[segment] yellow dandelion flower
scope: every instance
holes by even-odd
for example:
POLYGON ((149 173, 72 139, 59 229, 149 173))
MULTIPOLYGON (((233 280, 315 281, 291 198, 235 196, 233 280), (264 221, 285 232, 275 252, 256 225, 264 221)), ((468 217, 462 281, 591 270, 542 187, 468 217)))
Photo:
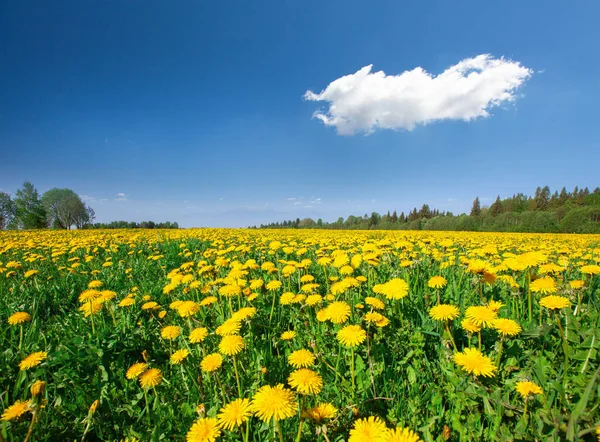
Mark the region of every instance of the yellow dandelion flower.
POLYGON ((518 381, 515 386, 516 391, 520 394, 523 399, 526 399, 529 395, 543 394, 542 388, 533 382, 529 381, 523 381, 518 381))
POLYGON ((465 319, 461 321, 461 327, 466 331, 470 333, 476 333, 480 331, 481 331, 481 326, 478 325, 470 319, 465 319))
POLYGON ((316 358, 314 354, 308 350, 303 349, 292 352, 288 357, 288 363, 294 367, 299 368, 308 367, 313 365, 316 358))
POLYGON ((301 417, 307 418, 319 423, 327 419, 334 418, 338 411, 339 410, 330 403, 321 403, 314 407, 304 410, 301 417))
POLYGON ((382 285, 384 286, 381 289, 383 295, 385 295, 387 299, 397 300, 401 299, 407 296, 409 288, 407 282, 399 278, 395 278, 382 285))
POLYGON ((544 297, 540 299, 540 306, 547 308, 551 310, 556 310, 569 307, 570 305, 570 300, 566 297, 554 295, 544 297))
POLYGON ((332 303, 326 308, 328 319, 332 321, 335 324, 340 324, 345 323, 348 319, 350 315, 351 311, 351 307, 346 302, 342 301, 337 301, 332 303))
POLYGON ((428 281, 428 287, 436 289, 438 289, 442 288, 447 285, 447 279, 441 276, 432 276, 428 281))
POLYGON ((515 336, 521 332, 522 330, 521 326, 515 321, 510 319, 500 318, 493 321, 493 328, 498 331, 501 335, 508 336, 515 336))
POLYGON ((245 422, 251 417, 250 402, 248 399, 237 399, 221 408, 217 418, 219 427, 224 428, 228 430, 232 430, 237 427, 241 426, 245 422))
POLYGON ((339 342, 343 345, 347 347, 353 347, 357 346, 363 342, 366 338, 366 331, 357 325, 348 325, 341 329, 337 333, 337 338, 339 342))
POLYGON ((200 343, 204 341, 208 334, 208 332, 207 328, 203 327, 197 327, 190 332, 189 337, 190 343, 200 343))
POLYGON ((384 302, 377 298, 373 297, 366 297, 365 299, 365 303, 370 306, 374 308, 374 309, 381 310, 385 308, 385 306, 384 302))
POLYGON ((298 393, 306 395, 311 394, 318 394, 321 390, 323 386, 323 381, 320 375, 316 372, 307 368, 302 368, 292 372, 288 378, 288 382, 291 387, 295 389, 298 393))
POLYGON ((368 418, 362 419, 358 419, 354 424, 350 432, 350 436, 347 442, 383 442, 386 435, 387 429, 383 421, 379 417, 369 416, 368 418))
POLYGON ((439 304, 439 305, 432 307, 429 312, 430 317, 435 320, 440 321, 446 321, 453 320, 459 317, 460 312, 457 306, 446 304, 439 304))
POLYGON ((118 303, 119 307, 126 307, 131 306, 135 304, 135 299, 131 297, 127 297, 125 298, 118 303))
POLYGON ((163 378, 161 370, 155 368, 151 368, 139 375, 139 382, 141 386, 146 389, 153 388, 160 384, 163 378))
POLYGON ((219 345, 219 352, 226 355, 232 356, 238 354, 245 346, 245 341, 241 336, 237 335, 229 335, 223 337, 219 345))
POLYGON ((280 335, 280 339, 283 340, 291 340, 296 336, 296 332, 294 331, 285 331, 280 335))
POLYGON ((223 361, 223 357, 218 353, 213 353, 208 355, 203 358, 200 365, 202 370, 205 372, 212 372, 216 370, 222 366, 223 361))
POLYGON ((31 402, 28 399, 27 401, 17 400, 16 402, 5 409, 0 419, 0 420, 4 421, 8 421, 16 419, 20 417, 28 411, 29 411, 31 402))
POLYGON ((32 353, 23 359, 19 364, 20 371, 24 371, 37 366, 47 359, 47 353, 43 351, 37 352, 32 353))
POLYGON ((216 418, 207 417, 198 419, 192 426, 186 435, 186 442, 215 442, 220 435, 221 432, 218 426, 218 422, 216 418))
POLYGON ((251 409, 260 420, 267 422, 273 420, 277 421, 292 417, 296 414, 297 404, 294 393, 290 390, 285 388, 281 383, 273 387, 271 386, 264 386, 259 389, 252 399, 251 405, 251 409))
POLYGON ((162 328, 161 333, 161 335, 163 339, 172 340, 177 338, 181 333, 181 328, 177 326, 175 326, 170 325, 162 328))
POLYGON ((497 369, 497 368, 493 363, 490 358, 482 354, 479 350, 472 348, 467 348, 462 352, 454 353, 453 359, 457 365, 470 374, 473 374, 477 376, 492 377, 497 369))
POLYGON ((27 322, 31 321, 32 318, 30 314, 26 312, 17 312, 13 314, 8 318, 8 323, 11 325, 18 325, 27 322))
POLYGON ((532 282, 530 286, 530 290, 535 293, 541 293, 542 295, 551 294, 555 293, 557 289, 555 280, 550 277, 543 277, 536 280, 532 282))
POLYGON ((180 364, 183 361, 188 357, 190 353, 189 350, 185 349, 181 349, 179 350, 178 350, 170 356, 170 363, 174 365, 180 364))
POLYGON ((141 374, 148 368, 148 364, 139 362, 134 364, 130 366, 126 373, 126 378, 131 380, 136 378, 141 374))
POLYGON ((386 433, 383 439, 384 442, 422 442, 418 435, 413 431, 407 428, 399 427, 394 428, 396 429, 387 429, 386 433))
POLYGON ((492 327, 494 321, 497 317, 497 312, 486 306, 472 306, 468 307, 465 313, 465 317, 478 326, 483 328, 487 328, 492 327))
POLYGON ((275 280, 273 280, 266 284, 266 289, 269 291, 274 291, 280 288, 282 285, 281 281, 275 280))
POLYGON ((238 333, 241 327, 240 322, 232 318, 230 318, 222 324, 215 330, 216 334, 220 336, 224 336, 233 335, 238 333))
POLYGON ((97 280, 93 280, 88 283, 88 288, 91 289, 96 289, 102 287, 103 283, 102 281, 97 280))
POLYGON ((46 386, 46 382, 44 381, 38 380, 34 382, 30 388, 31 396, 36 397, 41 395, 44 393, 46 386))

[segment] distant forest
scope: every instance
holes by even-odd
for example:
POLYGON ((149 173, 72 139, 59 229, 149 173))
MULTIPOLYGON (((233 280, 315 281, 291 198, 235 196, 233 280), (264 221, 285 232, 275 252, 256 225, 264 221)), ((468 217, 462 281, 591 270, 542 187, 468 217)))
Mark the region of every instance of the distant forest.
POLYGON ((590 191, 587 187, 580 190, 577 186, 571 193, 563 187, 561 191, 552 193, 549 186, 537 188, 534 196, 527 196, 521 192, 503 200, 499 195, 490 207, 482 206, 478 196, 474 200, 469 214, 455 214, 430 208, 429 204, 423 204, 420 209, 415 208, 406 215, 403 211, 398 215, 396 210, 382 215, 376 212, 362 216, 349 216, 345 219, 341 217, 335 222, 325 222, 321 219, 315 220, 308 218, 277 222, 259 226, 259 228, 313 228, 351 230, 383 229, 388 230, 440 230, 473 231, 529 232, 552 233, 600 233, 600 187, 590 191))

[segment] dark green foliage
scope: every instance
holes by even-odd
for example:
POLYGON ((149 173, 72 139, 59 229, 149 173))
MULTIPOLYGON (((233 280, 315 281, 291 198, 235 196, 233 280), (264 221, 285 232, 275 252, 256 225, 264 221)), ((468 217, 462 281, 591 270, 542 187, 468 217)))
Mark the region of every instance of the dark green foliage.
POLYGON ((301 228, 305 227, 316 228, 354 230, 376 229, 381 230, 428 230, 461 231, 532 232, 547 233, 600 233, 600 187, 591 192, 586 188, 580 190, 577 186, 571 193, 563 187, 560 193, 556 190, 553 195, 548 186, 537 188, 533 198, 522 193, 518 193, 509 198, 501 199, 499 195, 490 207, 482 207, 479 198, 475 198, 469 215, 463 214, 455 215, 451 212, 441 212, 424 203, 419 211, 415 206, 406 217, 403 212, 398 216, 396 211, 382 216, 375 212, 368 216, 348 216, 345 220, 340 217, 336 223, 319 222, 315 224, 309 217, 300 226, 292 221, 280 223, 261 224, 259 228, 301 228))

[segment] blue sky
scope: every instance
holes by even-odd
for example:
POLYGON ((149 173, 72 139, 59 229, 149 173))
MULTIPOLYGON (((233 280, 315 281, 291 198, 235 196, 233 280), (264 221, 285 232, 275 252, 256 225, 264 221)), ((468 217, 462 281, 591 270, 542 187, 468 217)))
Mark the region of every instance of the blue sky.
POLYGON ((27 179, 41 191, 66 186, 81 194, 96 211, 98 221, 154 219, 178 221, 183 226, 241 226, 308 216, 328 220, 386 210, 408 211, 424 203, 443 210, 467 211, 476 195, 486 200, 519 192, 533 193, 536 186, 599 186, 600 133, 597 129, 597 104, 600 98, 600 60, 598 56, 600 2, 588 0, 571 4, 556 1, 448 2, 259 1, 255 2, 75 1, 35 2, 25 0, 0 2, 0 189, 12 193, 27 179), (456 97, 457 83, 444 83, 438 74, 485 53, 497 66, 469 67, 460 80, 464 90, 456 97), (356 73, 369 64, 374 66, 362 84, 356 73), (334 81, 346 75, 351 88, 338 88, 334 81), (420 75, 397 77, 420 66, 420 75), (320 102, 304 99, 309 89, 320 102), (483 74, 477 78, 465 78, 473 71, 483 74))

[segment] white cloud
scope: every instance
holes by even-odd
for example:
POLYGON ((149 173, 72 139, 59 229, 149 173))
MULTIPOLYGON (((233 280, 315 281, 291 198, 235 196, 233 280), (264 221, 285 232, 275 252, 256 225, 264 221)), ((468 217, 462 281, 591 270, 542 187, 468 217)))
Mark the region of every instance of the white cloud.
POLYGON ((121 192, 119 193, 117 193, 116 196, 119 197, 126 197, 126 194, 121 192))
POLYGON ((317 111, 313 115, 328 126, 334 126, 340 135, 350 135, 360 132, 370 133, 377 129, 412 130, 417 125, 425 125, 435 121, 448 119, 469 121, 477 118, 490 116, 489 109, 516 100, 515 92, 534 72, 517 62, 502 58, 497 59, 487 53, 463 60, 436 76, 419 67, 396 75, 386 75, 383 71, 371 72, 372 65, 365 66, 355 73, 336 79, 318 94, 308 90, 303 98, 310 101, 324 101, 330 103, 327 112, 317 111))
POLYGON ((120 192, 115 195, 118 197, 113 200, 115 201, 128 201, 127 195, 125 193, 121 192, 120 192))

